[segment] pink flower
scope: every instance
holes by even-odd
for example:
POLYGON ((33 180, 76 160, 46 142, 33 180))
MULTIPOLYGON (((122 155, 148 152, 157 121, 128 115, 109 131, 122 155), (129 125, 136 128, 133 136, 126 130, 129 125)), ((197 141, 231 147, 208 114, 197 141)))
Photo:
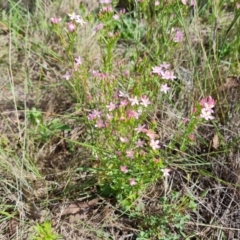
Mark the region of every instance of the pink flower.
POLYGON ((75 60, 75 65, 78 66, 82 65, 82 58, 80 57, 76 57, 75 60))
POLYGON ((182 31, 178 30, 178 32, 177 30, 173 39, 174 42, 182 42, 184 37, 184 35, 182 31))
POLYGON ((129 180, 130 185, 133 186, 137 184, 135 178, 133 178, 129 180))
POLYGON ((155 73, 161 76, 163 71, 162 72, 162 67, 160 66, 161 67, 157 66, 154 66, 156 67, 152 67, 152 73, 155 73))
POLYGON ((100 0, 100 4, 110 4, 112 1, 113 0, 100 0))
POLYGON ((144 127, 146 127, 145 123, 144 125, 140 125, 140 123, 137 128, 133 129, 138 133, 143 132, 147 129, 144 127))
POLYGON ((99 23, 94 29, 93 31, 96 32, 101 31, 99 30, 103 29, 104 26, 103 23, 99 23))
POLYGON ((136 95, 134 98, 130 98, 129 96, 129 100, 131 104, 131 106, 138 105, 139 105, 139 102, 136 95))
POLYGON ((127 113, 127 117, 129 118, 133 118, 138 119, 141 114, 142 113, 139 113, 133 110, 127 110, 126 113, 127 113))
POLYGON ((102 13, 107 12, 113 12, 113 10, 112 6, 108 5, 110 6, 106 6, 102 7, 101 12, 104 12, 102 13))
POLYGON ((52 24, 59 24, 60 23, 62 19, 61 18, 53 17, 50 19, 52 24))
POLYGON ((114 20, 118 20, 119 19, 119 15, 115 14, 113 17, 114 20))
POLYGON ((194 134, 190 134, 189 137, 190 140, 194 141, 195 139, 195 138, 194 134))
POLYGON ((169 80, 173 80, 177 77, 175 75, 174 77, 174 72, 172 71, 165 70, 167 71, 163 72, 162 71, 162 76, 160 76, 164 79, 169 80))
POLYGON ((61 76, 65 79, 68 80, 71 78, 71 74, 70 71, 68 71, 64 74, 66 75, 61 76))
POLYGON ((104 128, 105 126, 105 125, 102 119, 98 118, 96 122, 95 127, 100 128, 104 128))
POLYGON ((161 5, 160 4, 160 2, 159 1, 155 1, 155 6, 161 5))
POLYGON ((119 91, 119 97, 121 97, 126 98, 124 97, 128 98, 128 95, 124 93, 121 91, 119 91))
POLYGON ((162 173, 163 171, 163 176, 166 177, 170 176, 169 171, 170 173, 171 169, 166 169, 168 168, 164 169, 161 169, 162 173))
POLYGON ((150 130, 145 129, 144 131, 148 137, 152 140, 153 140, 157 137, 159 136, 154 132, 154 131, 150 129, 150 130))
POLYGON ((190 2, 190 6, 196 6, 196 1, 195 0, 191 0, 190 2))
POLYGON ((200 104, 201 106, 206 108, 210 109, 214 108, 215 104, 215 100, 210 96, 207 96, 209 97, 203 98, 201 99, 200 104))
POLYGON ((126 156, 132 159, 134 159, 134 151, 130 150, 127 150, 126 152, 126 156))
POLYGON ((74 11, 71 15, 70 12, 68 15, 70 19, 70 20, 74 20, 80 17, 81 16, 77 15, 74 11))
POLYGON ((144 141, 141 141, 139 138, 138 141, 135 143, 136 147, 141 148, 144 146, 144 141))
POLYGON ((106 115, 106 119, 109 121, 113 119, 113 116, 112 115, 107 113, 106 115))
POLYGON ((212 109, 205 108, 204 107, 201 111, 200 117, 204 118, 206 120, 210 120, 214 119, 214 116, 211 115, 213 111, 212 109))
POLYGON ((240 3, 236 3, 236 8, 239 9, 240 9, 240 3))
POLYGON ((113 111, 116 107, 116 105, 114 103, 110 102, 110 104, 105 107, 108 108, 109 111, 113 111))
POLYGON ((160 148, 159 141, 160 140, 157 140, 151 139, 150 144, 149 145, 153 148, 151 149, 155 150, 160 148))
POLYGON ((101 112, 97 110, 93 110, 92 113, 89 114, 88 119, 91 120, 95 119, 96 118, 100 118, 101 114, 101 112))
POLYGON ((166 93, 167 94, 170 89, 171 88, 166 85, 168 84, 163 84, 161 87, 160 91, 166 93))
POLYGON ((190 120, 188 118, 183 118, 183 123, 185 124, 190 120))
POLYGON ((187 5, 188 0, 181 0, 181 2, 185 5, 187 5))
POLYGON ((120 141, 124 143, 128 143, 129 141, 129 139, 125 137, 120 137, 120 141))
POLYGON ((121 107, 124 107, 128 105, 128 101, 125 99, 121 101, 120 104, 121 107))
MULTIPOLYGON (((191 0, 190 2, 190 6, 195 6, 196 5, 196 1, 195 0, 191 0)), ((187 5, 188 1, 189 0, 181 0, 181 2, 185 5, 187 5)))
POLYGON ((127 173, 128 171, 127 166, 120 166, 120 170, 124 173, 127 173))
POLYGON ((163 64, 160 64, 160 67, 165 69, 165 70, 169 68, 170 66, 170 64, 165 63, 161 63, 163 64))
POLYGON ((141 97, 141 103, 140 104, 146 107, 150 104, 151 104, 151 103, 147 97, 148 96, 144 95, 141 97))
POLYGON ((73 22, 69 22, 68 24, 67 22, 67 28, 69 32, 71 32, 75 31, 76 27, 76 26, 73 22))

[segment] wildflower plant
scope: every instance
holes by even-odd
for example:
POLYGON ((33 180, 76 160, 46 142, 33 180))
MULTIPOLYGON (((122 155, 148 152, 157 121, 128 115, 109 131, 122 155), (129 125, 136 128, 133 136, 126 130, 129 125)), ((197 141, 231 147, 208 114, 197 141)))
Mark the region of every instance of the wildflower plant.
POLYGON ((97 153, 97 157, 96 161, 98 162, 99 174, 98 178, 100 186, 105 193, 110 195, 114 194, 127 205, 131 205, 132 202, 137 199, 141 191, 145 190, 148 185, 160 178, 164 174, 161 170, 165 168, 164 163, 161 159, 161 149, 160 136, 154 131, 155 127, 153 123, 147 123, 147 118, 152 108, 151 100, 145 95, 139 96, 132 96, 127 93, 118 92, 115 96, 114 100, 108 104, 102 109, 96 109, 91 112, 88 117, 95 129, 94 131, 98 131, 99 140, 98 145, 105 151, 97 153))

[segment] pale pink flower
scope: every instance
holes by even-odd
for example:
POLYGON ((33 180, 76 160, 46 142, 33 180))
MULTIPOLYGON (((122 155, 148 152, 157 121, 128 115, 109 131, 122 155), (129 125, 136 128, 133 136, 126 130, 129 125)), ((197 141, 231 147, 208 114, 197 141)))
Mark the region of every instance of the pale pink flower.
POLYGON ((129 109, 126 111, 127 115, 128 118, 132 118, 139 119, 139 116, 142 114, 133 110, 129 110, 129 109))
POLYGON ((195 0, 191 0, 190 2, 190 6, 196 6, 196 1, 195 0))
POLYGON ((127 166, 120 166, 120 170, 124 173, 127 173, 128 171, 127 166))
POLYGON ((155 150, 160 148, 159 141, 160 140, 157 140, 151 139, 150 144, 149 145, 153 148, 151 149, 155 150))
POLYGON ((100 0, 100 4, 110 4, 112 1, 113 0, 100 0))
POLYGON ((164 73, 163 71, 161 77, 164 79, 169 80, 173 80, 177 77, 173 75, 175 74, 173 73, 175 72, 171 71, 166 70, 164 73))
POLYGON ((92 120, 96 118, 100 118, 101 114, 101 112, 97 110, 93 110, 92 113, 90 113, 88 117, 90 121, 91 120, 92 120))
POLYGON ((134 151, 130 150, 127 150, 126 152, 126 156, 132 159, 134 158, 134 151))
POLYGON ((188 118, 183 118, 183 123, 185 124, 190 120, 188 118))
POLYGON ((104 128, 105 126, 105 125, 102 119, 98 118, 96 122, 95 127, 100 128, 104 128))
POLYGON ((134 179, 136 178, 133 178, 129 180, 130 185, 133 186, 137 184, 136 180, 134 179))
POLYGON ((172 170, 167 168, 165 169, 161 169, 162 173, 163 171, 163 176, 166 177, 170 176, 169 172, 172 170))
POLYGON ((130 98, 129 96, 129 100, 131 104, 131 106, 138 105, 139 105, 139 102, 136 95, 134 98, 130 98))
POLYGON ((75 60, 75 65, 78 66, 82 65, 82 58, 81 57, 77 57, 73 60, 75 60))
POLYGON ((148 137, 152 140, 153 140, 157 137, 159 136, 153 131, 154 130, 148 129, 150 130, 146 129, 144 131, 148 137))
POLYGON ((71 74, 70 71, 68 71, 64 74, 66 75, 61 76, 65 79, 68 80, 71 78, 71 74))
POLYGON ((125 137, 120 137, 120 141, 124 143, 128 143, 129 141, 129 139, 125 137))
POLYGON ((162 72, 162 67, 160 66, 161 67, 157 66, 154 66, 156 67, 152 67, 152 73, 155 73, 161 76, 163 71, 162 72))
POLYGON ((125 70, 123 73, 124 76, 128 77, 130 75, 130 71, 129 70, 125 70))
POLYGON ((106 119, 109 121, 113 119, 113 116, 112 115, 107 113, 106 115, 106 119))
POLYGON ((194 141, 195 139, 195 138, 194 134, 190 134, 189 137, 190 140, 194 141))
POLYGON ((109 111, 114 111, 112 110, 116 109, 116 104, 115 104, 111 102, 110 103, 110 104, 105 107, 108 108, 109 111))
POLYGON ((144 94, 141 98, 141 103, 140 104, 146 107, 152 103, 150 102, 148 97, 145 95, 144 94))
POLYGON ((159 6, 160 4, 160 2, 159 1, 155 1, 155 6, 159 6))
POLYGON ((133 129, 138 133, 143 132, 145 132, 146 128, 145 129, 146 125, 144 124, 145 125, 141 125, 139 124, 137 128, 133 129))
POLYGON ((75 22, 81 25, 82 26, 86 23, 80 16, 79 17, 75 19, 75 22))
POLYGON ((210 109, 214 108, 215 104, 215 101, 211 96, 207 96, 209 97, 203 98, 201 99, 200 104, 202 107, 210 109))
POLYGON ((165 72, 164 74, 164 70, 167 70, 170 66, 170 64, 164 63, 163 64, 159 64, 161 65, 159 66, 152 67, 152 71, 153 69, 152 73, 155 73, 159 75, 160 76, 164 76, 165 72))
POLYGON ((139 140, 135 143, 136 147, 141 148, 144 146, 144 141, 143 141, 139 139, 137 139, 139 140))
POLYGON ((185 5, 187 5, 188 0, 181 0, 181 2, 185 5))
POLYGON ((73 22, 69 22, 68 24, 67 22, 67 28, 69 32, 71 32, 75 31, 76 27, 76 26, 73 22))
POLYGON ((103 29, 104 26, 103 23, 99 23, 94 29, 93 31, 96 32, 101 31, 99 30, 103 29))
POLYGON ((184 35, 182 31, 178 30, 177 30, 173 39, 174 42, 182 42, 183 41, 184 35))
POLYGON ((165 63, 161 63, 163 64, 160 64, 160 67, 165 69, 165 70, 169 68, 170 66, 170 64, 165 63))
POLYGON ((102 7, 101 12, 113 12, 113 10, 112 6, 108 5, 110 6, 106 6, 102 7))
POLYGON ((166 93, 166 95, 171 88, 166 85, 168 84, 162 84, 161 87, 160 91, 166 93))
POLYGON ((74 12, 71 14, 69 13, 68 15, 71 21, 72 20, 76 20, 74 19, 81 17, 74 12))
POLYGON ((127 98, 129 96, 121 91, 119 91, 119 97, 121 97, 125 98, 126 97, 127 98))
POLYGON ((50 19, 52 24, 59 24, 60 23, 62 19, 61 18, 53 17, 50 19))
POLYGON ((124 100, 120 101, 120 106, 123 107, 124 107, 128 105, 128 102, 125 98, 124 100))
POLYGON ((119 20, 120 16, 119 18, 119 15, 115 14, 113 17, 114 20, 119 20))
POLYGON ((99 76, 99 71, 98 70, 93 70, 92 72, 94 78, 95 76, 95 78, 99 76))
POLYGON ((236 3, 236 8, 239 9, 240 9, 240 3, 236 3))
POLYGON ((200 117, 204 118, 206 120, 210 120, 214 119, 214 116, 211 115, 213 111, 212 109, 205 108, 204 107, 201 111, 200 117))

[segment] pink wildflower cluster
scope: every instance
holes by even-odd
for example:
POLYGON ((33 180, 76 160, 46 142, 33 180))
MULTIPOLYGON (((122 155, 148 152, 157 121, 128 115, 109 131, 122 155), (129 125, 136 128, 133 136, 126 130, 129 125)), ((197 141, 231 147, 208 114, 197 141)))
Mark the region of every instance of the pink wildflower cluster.
POLYGON ((158 74, 162 79, 169 80, 173 80, 177 77, 175 76, 174 75, 174 71, 169 70, 170 64, 162 63, 164 64, 160 64, 160 66, 158 66, 152 67, 152 73, 158 74))
POLYGON ((70 20, 71 21, 67 23, 67 28, 69 32, 74 32, 76 30, 77 26, 77 25, 81 25, 82 27, 86 22, 79 16, 81 15, 78 15, 74 12, 70 14, 68 14, 70 20))
POLYGON ((200 104, 202 108, 201 111, 200 117, 204 118, 206 120, 210 120, 214 119, 214 115, 213 117, 212 114, 214 111, 213 109, 215 105, 215 100, 210 96, 207 97, 202 99, 201 98, 200 104))

